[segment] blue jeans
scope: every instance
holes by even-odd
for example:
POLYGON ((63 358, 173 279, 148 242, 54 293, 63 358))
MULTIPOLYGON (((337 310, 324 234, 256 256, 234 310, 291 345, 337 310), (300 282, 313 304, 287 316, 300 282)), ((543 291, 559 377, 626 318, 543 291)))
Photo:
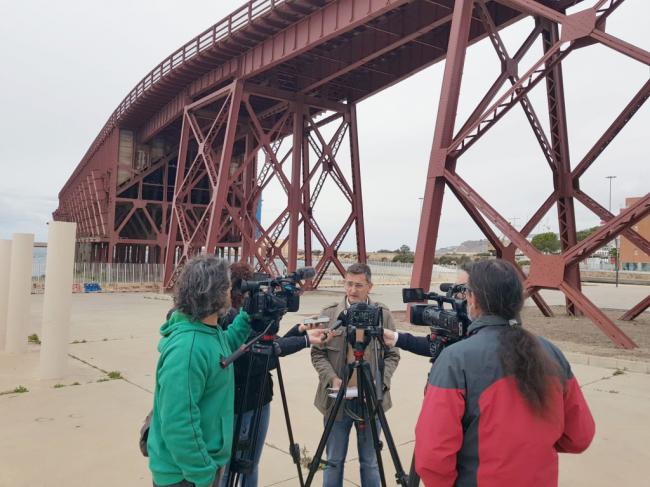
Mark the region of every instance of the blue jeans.
MULTIPOLYGON (((351 429, 354 422, 357 434, 357 446, 360 465, 361 487, 378 487, 380 483, 380 478, 370 423, 366 422, 364 428, 359 428, 359 423, 354 421, 351 417, 344 413, 342 419, 335 421, 326 445, 327 462, 333 465, 325 465, 322 487, 339 487, 343 486, 344 467, 351 429)), ((361 408, 355 400, 353 403, 347 404, 347 408, 353 410, 356 414, 361 415, 361 408)), ((380 423, 376 419, 377 431, 380 435, 380 423)))
MULTIPOLYGON (((239 474, 239 487, 257 487, 258 483, 259 464, 263 448, 266 435, 268 430, 270 418, 270 403, 261 408, 257 440, 253 460, 254 464, 253 469, 249 474, 239 474)), ((250 434, 254 415, 254 411, 248 411, 243 414, 240 435, 240 441, 248 439, 250 434)), ((227 467, 224 476, 222 487, 225 487, 229 471, 229 467, 227 467)), ((237 457, 242 458, 242 452, 238 452, 237 457)), ((237 421, 236 415, 234 424, 236 425, 237 421)))

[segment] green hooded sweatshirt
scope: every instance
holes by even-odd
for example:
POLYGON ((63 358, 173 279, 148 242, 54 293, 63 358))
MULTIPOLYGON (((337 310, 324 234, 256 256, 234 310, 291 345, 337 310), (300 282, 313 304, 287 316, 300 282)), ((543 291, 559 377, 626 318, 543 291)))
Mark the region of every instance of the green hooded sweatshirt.
POLYGON ((217 469, 227 464, 231 455, 234 414, 234 376, 232 363, 225 369, 220 366, 220 359, 230 354, 241 346, 250 333, 249 317, 243 310, 227 330, 203 324, 176 310, 160 329, 162 337, 158 346, 160 357, 157 365, 153 412, 148 439, 149 464, 155 484, 163 486, 187 480, 199 487, 209 487, 213 482, 217 469))

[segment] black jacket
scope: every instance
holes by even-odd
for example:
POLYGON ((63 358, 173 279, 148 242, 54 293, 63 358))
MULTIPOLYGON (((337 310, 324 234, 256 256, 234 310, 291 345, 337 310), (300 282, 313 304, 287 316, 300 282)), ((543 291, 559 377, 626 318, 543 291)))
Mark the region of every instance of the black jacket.
MULTIPOLYGON (((269 371, 277 368, 277 357, 293 354, 309 346, 307 334, 299 332, 299 325, 296 325, 282 337, 277 337, 275 341, 274 354, 269 357, 268 371, 266 365, 268 356, 252 353, 246 353, 234 361, 235 385, 235 413, 251 411, 258 407, 260 397, 261 395, 261 407, 271 402, 273 395, 273 384, 272 377, 269 371), (248 378, 248 390, 246 388, 248 378)), ((232 308, 220 321, 222 327, 226 329, 234 320, 239 311, 232 308)), ((257 336, 256 332, 252 331, 247 341, 257 336)))

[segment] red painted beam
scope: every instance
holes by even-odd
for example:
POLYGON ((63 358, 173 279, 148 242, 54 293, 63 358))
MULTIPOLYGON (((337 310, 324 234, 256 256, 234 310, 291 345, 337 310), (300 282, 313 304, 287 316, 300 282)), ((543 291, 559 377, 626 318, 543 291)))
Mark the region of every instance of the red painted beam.
POLYGON ((625 313, 620 319, 624 321, 629 321, 633 320, 647 309, 650 307, 650 294, 632 308, 625 313))

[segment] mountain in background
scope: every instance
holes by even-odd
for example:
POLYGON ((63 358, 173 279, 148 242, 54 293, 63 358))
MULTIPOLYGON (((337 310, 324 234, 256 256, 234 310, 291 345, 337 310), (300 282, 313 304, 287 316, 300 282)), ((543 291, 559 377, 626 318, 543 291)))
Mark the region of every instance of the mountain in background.
POLYGON ((440 248, 436 250, 436 256, 439 256, 447 254, 475 254, 488 252, 488 249, 491 248, 487 239, 483 239, 479 240, 468 240, 463 242, 459 245, 440 248))

